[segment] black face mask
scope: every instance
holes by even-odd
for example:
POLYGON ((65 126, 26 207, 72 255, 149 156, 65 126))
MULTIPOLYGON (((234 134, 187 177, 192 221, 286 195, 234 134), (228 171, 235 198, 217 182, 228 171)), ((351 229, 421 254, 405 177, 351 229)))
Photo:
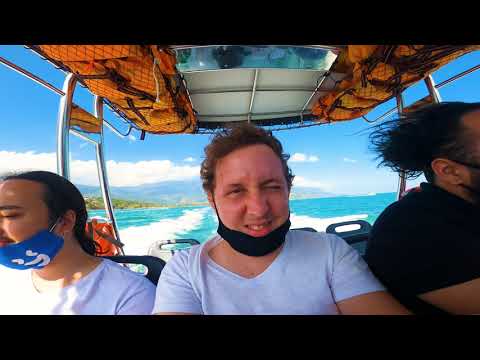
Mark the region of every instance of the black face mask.
MULTIPOLYGON (((282 225, 268 234, 262 237, 254 237, 239 231, 230 229, 224 225, 217 211, 216 211, 219 223, 217 233, 235 250, 245 255, 258 257, 266 255, 276 250, 285 242, 286 236, 291 225, 289 217, 287 219, 282 225)), ((215 209, 216 205, 214 201, 215 209)))
POLYGON ((279 227, 263 237, 254 237, 239 231, 237 231, 227 228, 218 216, 219 224, 217 233, 235 250, 245 255, 258 257, 266 255, 278 249, 285 241, 287 232, 288 232, 291 224, 289 218, 279 227))

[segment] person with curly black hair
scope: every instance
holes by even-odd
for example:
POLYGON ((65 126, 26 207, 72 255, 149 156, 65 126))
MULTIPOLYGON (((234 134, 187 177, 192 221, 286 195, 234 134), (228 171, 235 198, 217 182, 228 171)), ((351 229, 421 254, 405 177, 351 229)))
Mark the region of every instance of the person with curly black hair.
POLYGON ((480 313, 480 228, 477 223, 480 203, 480 103, 447 102, 427 106, 417 111, 405 114, 398 119, 380 124, 370 135, 373 150, 377 153, 382 165, 398 172, 403 171, 407 179, 416 179, 423 173, 427 182, 421 183, 419 191, 411 192, 385 209, 373 226, 366 248, 365 259, 374 274, 400 302, 415 313, 426 314, 467 314, 480 313))

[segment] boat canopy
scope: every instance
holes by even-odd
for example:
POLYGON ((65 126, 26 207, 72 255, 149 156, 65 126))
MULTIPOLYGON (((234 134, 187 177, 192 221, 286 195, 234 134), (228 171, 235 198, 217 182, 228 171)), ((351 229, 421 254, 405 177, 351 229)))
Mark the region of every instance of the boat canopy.
MULTIPOLYGON (((262 126, 270 126, 277 129, 308 126, 339 121, 351 120, 365 115, 380 104, 391 99, 407 88, 458 57, 480 48, 476 45, 351 45, 329 46, 315 45, 291 46, 209 45, 205 46, 115 45, 31 45, 30 48, 59 68, 71 73, 95 95, 101 97, 115 112, 136 129, 153 134, 196 133, 211 132, 237 122, 249 122, 262 126)), ((95 132, 95 117, 79 107, 72 107, 72 126, 87 132, 95 132)))

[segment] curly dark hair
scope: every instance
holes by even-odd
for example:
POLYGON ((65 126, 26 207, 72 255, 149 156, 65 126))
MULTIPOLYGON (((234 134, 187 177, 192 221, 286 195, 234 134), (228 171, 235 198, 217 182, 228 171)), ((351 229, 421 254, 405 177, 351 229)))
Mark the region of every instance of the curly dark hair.
POLYGON ((49 211, 50 228, 59 217, 63 215, 69 210, 73 210, 76 215, 76 221, 73 229, 76 238, 85 252, 91 255, 95 255, 96 250, 98 246, 95 241, 86 234, 85 228, 88 215, 84 198, 78 189, 67 179, 54 173, 46 171, 30 171, 26 172, 3 176, 0 181, 15 180, 29 180, 43 185, 45 191, 43 200, 49 211))
POLYGON ((293 182, 294 176, 287 163, 290 155, 283 152, 283 148, 279 140, 273 136, 271 132, 247 123, 243 123, 237 125, 231 126, 216 133, 210 144, 204 148, 205 158, 201 165, 200 173, 203 189, 208 193, 213 193, 215 177, 215 168, 218 160, 224 157, 235 150, 251 145, 263 144, 268 146, 277 155, 281 162, 286 181, 290 190, 293 182))
POLYGON ((371 143, 370 149, 378 155, 376 159, 382 159, 378 166, 385 166, 397 172, 404 171, 406 179, 414 179, 424 173, 427 180, 432 183, 434 179, 434 174, 430 163, 436 158, 443 157, 448 159, 471 162, 476 160, 474 153, 470 148, 471 141, 470 135, 462 125, 461 119, 465 114, 480 109, 480 103, 448 102, 429 105, 418 110, 401 116, 397 119, 387 121, 374 127, 374 131, 369 136, 371 143))

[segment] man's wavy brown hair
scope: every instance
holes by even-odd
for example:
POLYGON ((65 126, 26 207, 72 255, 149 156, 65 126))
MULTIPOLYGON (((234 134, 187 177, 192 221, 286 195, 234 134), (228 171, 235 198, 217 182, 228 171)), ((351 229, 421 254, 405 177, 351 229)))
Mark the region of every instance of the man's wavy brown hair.
POLYGON ((200 173, 203 189, 208 193, 212 193, 215 186, 215 172, 217 161, 234 151, 248 146, 262 144, 268 146, 277 155, 281 162, 288 188, 290 191, 294 176, 287 163, 290 155, 283 152, 283 148, 279 140, 273 136, 271 132, 247 123, 233 126, 216 133, 210 144, 204 148, 205 158, 201 165, 200 173))

